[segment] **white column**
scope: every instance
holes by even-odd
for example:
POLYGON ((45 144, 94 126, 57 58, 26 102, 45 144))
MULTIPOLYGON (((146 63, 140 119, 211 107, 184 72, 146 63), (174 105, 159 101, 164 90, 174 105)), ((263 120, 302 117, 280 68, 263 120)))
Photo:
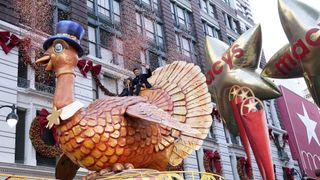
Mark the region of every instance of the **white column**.
POLYGON ((27 111, 25 121, 25 130, 26 128, 25 135, 25 156, 24 163, 27 165, 31 165, 36 166, 36 152, 31 143, 29 136, 29 130, 34 117, 36 117, 36 110, 33 103, 31 101, 30 106, 30 107, 27 111))
POLYGON ((28 77, 27 78, 30 82, 30 87, 31 89, 35 89, 35 72, 29 65, 27 69, 28 69, 28 74, 27 72, 28 77))
POLYGON ((236 155, 234 153, 231 155, 231 159, 229 160, 231 160, 231 164, 233 173, 233 179, 235 180, 239 180, 239 176, 237 170, 237 164, 236 155))

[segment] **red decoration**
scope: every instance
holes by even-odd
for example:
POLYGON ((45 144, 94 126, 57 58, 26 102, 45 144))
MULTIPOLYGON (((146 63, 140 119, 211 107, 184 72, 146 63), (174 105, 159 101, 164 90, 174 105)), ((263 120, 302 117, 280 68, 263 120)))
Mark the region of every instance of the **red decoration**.
POLYGON ((106 88, 104 86, 98 77, 99 73, 100 74, 102 66, 98 64, 98 65, 93 66, 93 62, 91 60, 87 60, 81 59, 83 60, 79 60, 77 65, 80 71, 83 75, 85 77, 87 77, 87 73, 90 71, 91 71, 93 79, 95 80, 96 84, 105 94, 106 95, 110 96, 114 96, 117 95, 111 92, 106 88))
MULTIPOLYGON (((57 144, 53 145, 54 146, 48 145, 42 140, 41 132, 40 117, 41 116, 38 116, 32 121, 31 126, 29 132, 29 136, 32 144, 36 151, 42 155, 48 157, 53 158, 51 157, 56 157, 62 154, 62 151, 57 144)), ((42 115, 44 115, 43 113, 42 115)), ((44 111, 43 112, 44 114, 44 111)))
POLYGON ((289 136, 287 133, 284 133, 282 136, 282 138, 284 142, 288 142, 289 136))
POLYGON ((79 69, 83 76, 87 77, 87 74, 90 70, 95 76, 99 75, 101 70, 102 66, 98 64, 98 65, 93 66, 93 62, 90 60, 86 60, 83 59, 79 60, 77 65, 79 69))
POLYGON ((294 180, 294 169, 292 168, 285 167, 284 170, 285 176, 285 180, 294 180))
POLYGON ((0 33, 0 45, 5 53, 6 54, 7 54, 16 46, 20 43, 20 39, 15 35, 10 33, 11 32, 5 31, 1 32, 0 33))
POLYGON ((38 68, 38 66, 34 63, 31 61, 31 55, 30 57, 31 51, 31 39, 29 38, 25 38, 21 40, 20 39, 19 50, 21 54, 22 59, 24 63, 31 66, 33 68, 31 69, 37 70, 38 68))
POLYGON ((245 124, 244 124, 245 122, 240 112, 241 112, 241 106, 243 102, 243 100, 241 96, 237 95, 230 101, 230 103, 234 116, 234 118, 238 126, 239 134, 240 138, 246 153, 246 155, 248 159, 248 164, 252 164, 251 159, 250 149, 250 145, 247 133, 246 134, 245 124))
MULTIPOLYGON (((44 131, 46 128, 48 122, 47 117, 49 114, 49 112, 45 109, 41 109, 41 110, 38 117, 40 125, 40 128, 41 136, 43 135, 44 131)), ((58 136, 56 127, 52 127, 53 136, 55 140, 55 144, 58 145, 59 139, 58 141, 58 136)))
POLYGON ((213 152, 213 151, 204 149, 204 161, 205 171, 208 172, 212 173, 221 174, 222 170, 221 162, 221 158, 219 152, 217 150, 213 152), (212 171, 212 167, 214 166, 215 170, 215 172, 212 171))
POLYGON ((253 179, 253 174, 251 165, 245 157, 240 157, 238 160, 237 164, 237 168, 239 176, 240 179, 243 180, 253 179))
POLYGON ((221 117, 219 111, 214 107, 212 111, 212 114, 211 114, 213 118, 217 119, 220 123, 221 121, 221 117))
POLYGON ((278 151, 283 151, 285 149, 287 142, 288 144, 289 135, 286 133, 285 132, 282 136, 283 143, 284 144, 280 145, 279 141, 276 140, 274 134, 273 136, 272 130, 273 129, 269 128, 269 136, 273 141, 275 145, 276 146, 278 151))

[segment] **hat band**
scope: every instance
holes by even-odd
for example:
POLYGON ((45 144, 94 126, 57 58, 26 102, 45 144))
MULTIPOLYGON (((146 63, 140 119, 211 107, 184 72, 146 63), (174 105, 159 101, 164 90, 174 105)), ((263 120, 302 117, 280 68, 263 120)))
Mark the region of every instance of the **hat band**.
POLYGON ((59 33, 56 35, 65 36, 66 36, 74 40, 78 43, 80 43, 80 40, 75 36, 69 34, 63 33, 59 33))

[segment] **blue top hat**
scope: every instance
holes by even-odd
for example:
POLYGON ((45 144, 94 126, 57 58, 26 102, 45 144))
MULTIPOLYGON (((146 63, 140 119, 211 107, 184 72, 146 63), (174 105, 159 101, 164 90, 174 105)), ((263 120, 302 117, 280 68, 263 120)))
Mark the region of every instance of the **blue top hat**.
POLYGON ((82 46, 81 48, 80 42, 85 33, 85 32, 82 26, 79 24, 73 21, 68 20, 64 20, 58 22, 56 29, 57 34, 53 36, 51 36, 44 42, 43 47, 46 50, 51 46, 53 41, 56 39, 62 39, 66 41, 67 43, 75 48, 77 52, 79 57, 81 57, 82 56, 84 52, 82 46))

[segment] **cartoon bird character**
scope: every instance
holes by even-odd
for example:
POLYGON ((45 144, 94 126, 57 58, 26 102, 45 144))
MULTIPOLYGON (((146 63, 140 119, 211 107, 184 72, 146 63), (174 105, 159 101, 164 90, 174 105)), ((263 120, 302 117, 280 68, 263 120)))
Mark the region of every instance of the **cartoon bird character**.
POLYGON ((211 113, 212 109, 211 96, 208 92, 205 76, 201 72, 200 68, 191 63, 177 61, 154 71, 148 81, 153 85, 152 89, 141 90, 140 96, 124 97, 105 97, 92 102, 87 108, 83 108, 83 104, 75 100, 74 96, 75 84, 75 70, 78 59, 83 53, 80 42, 85 30, 78 23, 71 21, 60 21, 57 25, 57 35, 49 37, 45 42, 43 47, 46 51, 43 57, 37 60, 36 63, 44 65, 47 70, 54 70, 57 79, 56 88, 53 100, 53 113, 47 117, 49 128, 56 125, 59 137, 59 144, 64 153, 56 168, 56 178, 63 179, 73 178, 79 166, 98 172, 107 169, 118 171, 131 167, 164 170, 168 164, 177 165, 185 158, 202 145, 212 123, 211 113))

